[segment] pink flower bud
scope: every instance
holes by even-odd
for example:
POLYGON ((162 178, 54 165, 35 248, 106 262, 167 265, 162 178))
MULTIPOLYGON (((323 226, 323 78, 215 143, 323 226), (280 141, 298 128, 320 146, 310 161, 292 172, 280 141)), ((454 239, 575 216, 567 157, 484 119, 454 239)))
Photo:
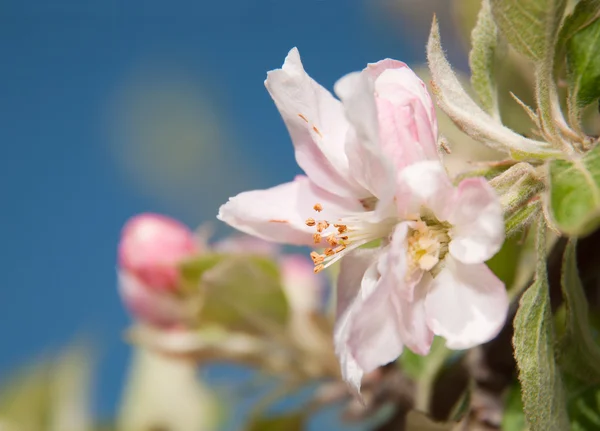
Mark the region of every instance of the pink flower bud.
POLYGON ((171 291, 176 289, 179 278, 179 272, 177 266, 180 261, 200 251, 198 245, 194 240, 194 236, 191 230, 176 220, 157 214, 146 213, 132 217, 123 228, 118 257, 120 268, 134 276, 149 289, 159 291, 171 291))

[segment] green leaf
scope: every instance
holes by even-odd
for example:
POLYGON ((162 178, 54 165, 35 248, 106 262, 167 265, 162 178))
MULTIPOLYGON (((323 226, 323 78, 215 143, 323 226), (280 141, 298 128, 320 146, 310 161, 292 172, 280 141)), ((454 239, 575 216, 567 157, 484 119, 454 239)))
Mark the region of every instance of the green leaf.
POLYGON ((554 160, 549 163, 549 211, 557 228, 567 235, 576 236, 583 236, 593 231, 600 223, 600 145, 582 157, 569 160, 554 160))
POLYGON ((558 37, 557 47, 562 51, 567 41, 578 31, 593 22, 600 14, 600 0, 579 0, 572 13, 566 17, 563 24, 558 37))
POLYGON ((571 431, 587 431, 600 429, 600 387, 587 385, 584 389, 579 391, 569 402, 569 415, 571 419, 571 431))
POLYGON ((247 429, 247 431, 301 431, 304 429, 305 421, 305 416, 301 413, 295 413, 291 414, 256 418, 250 424, 247 429))
POLYGON ((491 259, 486 262, 488 266, 504 283, 508 287, 512 286, 515 279, 517 264, 521 256, 521 252, 523 249, 520 238, 507 238, 499 252, 491 259))
POLYGON ((592 384, 600 384, 600 348, 594 341, 590 328, 588 304, 578 272, 576 258, 576 240, 570 240, 565 250, 562 272, 562 287, 566 308, 566 327, 564 335, 559 342, 557 351, 559 363, 565 371, 579 378, 583 381, 592 384))
POLYGON ((498 39, 498 32, 491 13, 491 9, 489 0, 483 0, 475 28, 473 29, 471 37, 472 47, 469 57, 469 62, 471 70, 471 83, 478 96, 484 110, 494 117, 499 119, 499 112, 496 83, 494 73, 494 67, 495 57, 498 39))
POLYGON ((191 259, 185 260, 179 265, 180 272, 186 289, 190 290, 194 290, 196 289, 200 279, 204 272, 210 269, 227 257, 228 255, 207 253, 209 254, 202 254, 191 259))
POLYGON ((596 21, 579 31, 571 37, 567 44, 567 56, 568 72, 570 87, 570 92, 569 96, 571 103, 580 108, 582 108, 596 101, 600 96, 600 54, 600 18, 596 21))
POLYGON ((525 417, 523 407, 523 402, 521 396, 521 386, 517 383, 510 387, 506 396, 504 405, 505 405, 501 426, 502 431, 521 431, 525 429, 525 417))
POLYGON ((522 159, 542 159, 548 157, 554 157, 560 153, 545 142, 528 139, 501 124, 477 105, 464 89, 446 58, 441 45, 438 22, 434 18, 427 46, 427 57, 432 79, 432 89, 437 98, 438 106, 450 117, 457 127, 470 137, 490 147, 501 151, 518 153, 522 159))
POLYGON ((554 39, 563 15, 566 4, 566 0, 491 0, 492 11, 497 25, 503 35, 515 49, 524 55, 536 61, 542 61, 549 55, 553 55, 553 43, 548 43, 554 39), (552 48, 551 54, 547 51, 552 48))
POLYGON ((546 255, 545 224, 539 220, 536 245, 538 256, 538 260, 534 282, 522 296, 519 307, 514 320, 514 334, 513 341, 515 356, 519 371, 519 378, 522 388, 522 394, 526 418, 531 431, 562 431, 570 429, 566 408, 566 398, 560 373, 554 357, 554 349, 555 337, 552 316, 550 308, 549 289, 547 278, 546 255))
POLYGON ((203 297, 203 305, 200 320, 203 324, 216 324, 221 325, 231 330, 237 330, 255 332, 263 332, 276 325, 280 328, 288 319, 288 305, 286 297, 281 285, 279 270, 275 262, 265 257, 246 255, 238 256, 229 256, 202 274, 200 285, 203 297))

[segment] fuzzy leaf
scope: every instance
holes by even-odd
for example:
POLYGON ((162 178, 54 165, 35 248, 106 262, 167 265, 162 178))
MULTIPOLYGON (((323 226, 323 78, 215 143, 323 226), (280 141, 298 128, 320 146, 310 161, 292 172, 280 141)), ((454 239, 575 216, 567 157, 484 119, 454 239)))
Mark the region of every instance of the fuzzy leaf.
POLYGON ((595 384, 600 384, 600 348, 594 341, 590 328, 588 304, 578 272, 576 258, 576 240, 571 240, 566 247, 562 271, 562 287, 566 308, 566 327, 565 332, 559 343, 557 351, 559 363, 564 370, 588 383, 595 384))
POLYGON ((200 284, 204 302, 200 318, 203 323, 207 324, 212 323, 222 325, 231 330, 236 330, 256 332, 263 332, 273 325, 281 325, 288 320, 288 305, 286 297, 282 289, 279 271, 277 266, 272 260, 263 257, 247 255, 229 256, 202 274, 200 284))
POLYGON ((521 431, 525 429, 525 418, 523 410, 523 402, 521 396, 521 390, 520 385, 516 384, 510 387, 506 395, 504 413, 502 419, 501 427, 502 431, 521 431))
POLYGON ((595 21, 572 36, 567 44, 567 60, 569 73, 570 91, 569 97, 580 109, 596 101, 600 96, 600 54, 600 18, 595 21))
POLYGON ((471 38, 472 48, 469 57, 469 62, 471 70, 471 83, 473 88, 476 92, 485 111, 494 117, 499 119, 499 113, 496 84, 494 70, 495 57, 498 39, 498 32, 491 13, 491 9, 489 0, 483 0, 478 16, 476 25, 472 32, 471 38))
POLYGON ((581 158, 569 160, 554 160, 549 163, 549 180, 550 184, 549 197, 549 211, 557 227, 566 234, 574 236, 583 236, 594 230, 600 223, 600 145, 581 158))
POLYGON ((433 82, 433 91, 436 95, 439 107, 446 113, 461 130, 474 139, 491 147, 505 152, 509 151, 519 153, 522 159, 532 158, 537 159, 551 157, 560 153, 549 147, 547 143, 526 138, 499 123, 476 104, 466 92, 456 76, 446 58, 441 45, 438 24, 434 18, 427 47, 427 56, 433 82))
POLYGON ((519 307, 514 320, 514 334, 513 341, 515 356, 519 371, 519 378, 522 388, 522 394, 526 418, 531 431, 563 431, 569 429, 569 421, 566 410, 566 398, 560 373, 554 357, 555 336, 552 316, 550 308, 549 289, 547 278, 546 257, 545 224, 540 220, 537 229, 537 244, 538 260, 534 282, 522 296, 519 307))
POLYGON ((500 31, 513 47, 522 54, 536 61, 542 61, 549 55, 554 55, 548 53, 548 40, 554 37, 563 15, 566 4, 566 0, 491 0, 492 11, 500 31))

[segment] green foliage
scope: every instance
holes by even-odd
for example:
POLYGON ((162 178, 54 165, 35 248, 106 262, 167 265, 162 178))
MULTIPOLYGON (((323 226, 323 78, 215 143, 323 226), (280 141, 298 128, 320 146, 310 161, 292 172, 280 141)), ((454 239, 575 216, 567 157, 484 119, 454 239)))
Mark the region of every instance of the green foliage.
POLYGON ((88 345, 76 345, 67 349, 57 358, 47 359, 23 368, 13 375, 8 382, 4 382, 0 395, 0 429, 15 430, 48 431, 83 430, 91 428, 90 389, 91 391, 92 355, 88 345))
POLYGON ((539 220, 536 245, 538 258, 534 283, 529 287, 520 300, 520 305, 514 320, 514 334, 513 341, 515 357, 519 370, 519 379, 521 383, 524 408, 528 424, 532 431, 563 431, 569 429, 568 418, 566 410, 566 399, 559 369, 554 356, 555 337, 548 288, 546 258, 545 224, 539 220))
POLYGON ((276 263, 270 258, 248 254, 231 255, 217 254, 205 254, 182 263, 180 268, 186 292, 196 293, 201 303, 200 324, 215 324, 231 330, 250 332, 264 332, 269 326, 276 325, 281 326, 288 319, 288 303, 281 285, 279 269, 276 263))
POLYGON ((503 35, 516 50, 533 60, 540 61, 544 60, 548 54, 548 41, 555 37, 556 33, 564 12, 566 0, 491 0, 492 11, 498 27, 503 35))
POLYGON ((600 429, 600 387, 596 386, 592 386, 587 388, 581 392, 569 402, 569 413, 571 420, 571 431, 588 431, 600 429))
POLYGON ((253 420, 251 422, 247 428, 247 431, 300 431, 304 430, 305 422, 305 415, 301 413, 292 413, 283 415, 264 417, 260 417, 253 420))
POLYGON ((494 71, 494 65, 498 40, 498 32, 491 13, 491 9, 489 0, 483 0, 476 24, 471 36, 472 48, 469 57, 469 62, 471 70, 471 83, 479 98, 480 103, 487 113, 495 117, 499 118, 499 113, 496 82, 494 71))
POLYGON ((591 23, 591 24, 575 33, 567 42, 567 54, 568 72, 570 87, 570 95, 571 103, 580 108, 582 108, 596 101, 600 96, 600 49, 600 18, 591 23))
POLYGON ((521 394, 521 386, 517 383, 510 387, 504 401, 504 405, 505 407, 501 425, 502 431, 523 431, 526 425, 521 394))
POLYGON ((570 160, 554 160, 549 163, 549 211, 555 224, 563 233, 574 236, 583 236, 593 231, 600 223, 600 147, 596 147, 583 157, 570 160))
POLYGON ((572 239, 568 244, 565 252, 562 273, 562 288, 566 306, 566 327, 564 335, 559 342, 557 351, 559 362, 563 370, 590 384, 600 384, 600 348, 595 342, 591 333, 587 299, 577 270, 575 249, 577 243, 572 239))
POLYGON ((600 0, 580 0, 576 5, 572 13, 568 16, 565 19, 559 34, 557 45, 558 51, 562 52, 567 42, 576 32, 585 27, 595 20, 600 14, 600 0))
POLYGON ((236 256, 232 255, 227 257, 211 268, 203 272, 199 282, 203 304, 200 317, 201 324, 217 324, 232 330, 258 332, 270 331, 274 325, 281 327, 288 319, 288 305, 286 297, 282 289, 278 265, 270 259, 260 256, 244 255, 236 256))

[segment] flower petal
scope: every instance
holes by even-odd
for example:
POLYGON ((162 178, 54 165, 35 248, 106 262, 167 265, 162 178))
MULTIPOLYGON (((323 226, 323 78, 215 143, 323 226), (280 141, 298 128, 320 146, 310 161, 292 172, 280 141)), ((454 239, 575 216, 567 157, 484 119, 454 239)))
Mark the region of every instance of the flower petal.
POLYGON ((340 362, 342 377, 348 383, 355 393, 359 395, 361 382, 364 370, 357 362, 351 352, 349 344, 351 324, 356 312, 362 302, 362 298, 359 294, 362 285, 366 292, 370 292, 375 288, 378 278, 376 267, 376 258, 379 253, 378 249, 361 249, 350 253, 342 259, 337 285, 337 305, 336 320, 334 332, 334 340, 335 350, 340 362))
POLYGON ((357 72, 346 75, 337 81, 334 88, 335 92, 341 99, 348 119, 352 126, 348 132, 345 151, 349 162, 350 171, 358 183, 381 201, 390 201, 393 197, 393 179, 394 171, 391 162, 386 159, 379 144, 379 129, 375 99, 373 79, 365 72, 357 72))
POLYGON ((268 73, 265 84, 279 111, 287 127, 294 145, 297 163, 313 182, 324 189, 341 196, 356 196, 360 198, 368 197, 368 193, 355 182, 349 172, 348 162, 344 148, 349 125, 345 117, 341 103, 307 74, 304 69, 297 49, 293 48, 286 57, 283 67, 268 73))
MULTIPOLYGON (((401 353, 403 347, 397 325, 397 315, 392 304, 387 300, 386 289, 381 289, 379 275, 377 269, 377 260, 375 259, 363 273, 362 279, 356 280, 357 284, 338 284, 338 290, 343 290, 345 285, 349 291, 356 290, 357 285, 361 286, 353 300, 346 306, 342 314, 338 314, 334 334, 336 353, 340 360, 343 378, 358 392, 362 375, 396 359, 401 353)), ((360 276, 361 272, 352 267, 351 272, 356 276, 360 276)), ((362 263, 354 261, 363 269, 367 260, 363 258, 362 263)), ((349 282, 353 278, 346 275, 343 283, 349 282)), ((347 262, 343 262, 347 267, 347 262)))
POLYGON ((466 265, 448 256, 445 260, 446 266, 435 278, 432 283, 425 299, 425 310, 429 326, 435 334, 444 337, 447 341, 447 346, 452 349, 467 349, 491 340, 499 333, 505 322, 508 310, 508 297, 504 285, 485 264, 466 265))
POLYGON ((431 279, 429 275, 417 270, 410 273, 407 263, 407 239, 410 223, 403 222, 397 225, 392 235, 391 241, 384 254, 378 259, 378 271, 381 276, 379 291, 387 291, 385 300, 394 307, 398 330, 404 344, 416 353, 424 355, 428 353, 433 339, 433 334, 427 324, 424 309, 424 294, 431 279))
POLYGON ((400 168, 419 161, 430 160, 440 160, 437 148, 437 137, 438 129, 435 108, 425 85, 407 65, 401 62, 387 59, 374 64, 370 64, 367 69, 375 81, 375 86, 381 143, 384 150, 394 161, 395 166, 400 168))
POLYGON ((448 220, 454 227, 451 233, 452 239, 449 245, 449 250, 452 256, 464 263, 468 264, 481 263, 489 259, 499 251, 505 239, 505 231, 502 207, 495 191, 484 178, 469 178, 460 183, 456 192, 451 213, 448 220))
POLYGON ((264 239, 276 242, 300 245, 314 245, 312 237, 315 230, 305 224, 307 217, 317 217, 332 220, 338 218, 340 214, 345 214, 363 210, 360 202, 355 199, 343 199, 315 186, 307 177, 299 176, 293 181, 269 189, 244 192, 232 198, 219 209, 218 219, 243 232, 264 239), (316 203, 320 203, 324 210, 320 213, 316 213, 313 208, 316 203))
POLYGON ((398 176, 396 196, 399 213, 404 216, 411 214, 419 214, 422 206, 430 208, 439 220, 443 221, 447 219, 447 208, 454 194, 454 189, 442 164, 438 161, 426 161, 413 164, 401 170, 398 176))
POLYGON ((120 270, 118 273, 118 289, 123 301, 133 316, 140 320, 159 327, 171 327, 185 322, 190 316, 189 310, 182 301, 177 300, 175 297, 165 292, 155 290, 150 288, 126 270, 120 270))

